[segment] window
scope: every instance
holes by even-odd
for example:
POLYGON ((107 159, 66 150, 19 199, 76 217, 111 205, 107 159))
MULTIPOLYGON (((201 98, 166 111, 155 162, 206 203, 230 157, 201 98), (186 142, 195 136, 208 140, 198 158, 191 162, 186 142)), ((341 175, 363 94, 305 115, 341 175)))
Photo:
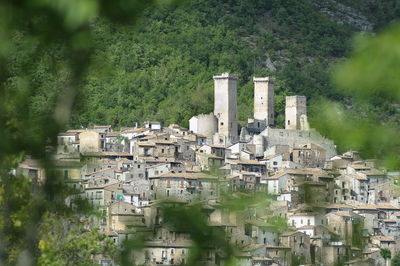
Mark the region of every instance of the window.
POLYGON ((162 149, 161 152, 164 153, 164 149, 162 149))
POLYGON ((225 124, 222 122, 219 124, 222 126, 225 124))
POLYGON ((167 190, 167 197, 171 196, 170 195, 170 190, 167 190))
POLYGON ((167 187, 170 188, 171 186, 170 180, 167 180, 167 187))
POLYGON ((288 120, 288 125, 290 125, 290 120, 288 120))

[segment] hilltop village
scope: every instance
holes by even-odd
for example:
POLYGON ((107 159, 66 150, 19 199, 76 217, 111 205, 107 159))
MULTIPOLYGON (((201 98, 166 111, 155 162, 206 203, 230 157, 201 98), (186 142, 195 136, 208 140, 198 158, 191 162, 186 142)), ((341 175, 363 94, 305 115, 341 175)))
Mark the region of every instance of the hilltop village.
MULTIPOLYGON (((308 125, 306 96, 286 96, 285 129, 275 128, 274 105, 274 79, 266 77, 254 77, 254 117, 249 119, 246 127, 238 126, 237 93, 237 76, 229 73, 214 75, 214 112, 210 114, 200 114, 191 118, 187 129, 175 124, 165 127, 159 122, 145 122, 143 127, 123 127, 117 132, 110 126, 95 126, 90 129, 69 130, 58 135, 58 147, 55 152, 57 173, 76 192, 67 199, 67 204, 72 204, 74 197, 84 197, 104 214, 91 220, 91 226, 97 226, 119 247, 126 240, 140 234, 144 235, 144 248, 135 255, 135 264, 154 265, 174 265, 188 263, 193 241, 186 230, 176 230, 164 224, 163 218, 160 214, 161 202, 165 202, 170 206, 187 206, 199 204, 211 229, 224 233, 225 240, 235 248, 236 264, 241 265, 384 265, 385 261, 380 254, 380 249, 387 248, 393 255, 400 251, 400 190, 396 185, 396 174, 377 168, 374 160, 361 160, 357 151, 350 151, 338 156, 334 143, 322 136, 308 125), (227 193, 232 199, 257 195, 265 195, 260 204, 250 203, 244 210, 230 209, 221 204, 227 193)), ((15 170, 42 183, 47 177, 36 161, 28 158, 15 170)), ((204 254, 202 265, 222 265, 226 259, 217 246, 210 245, 204 254)), ((102 265, 113 264, 111 258, 98 258, 102 265)))

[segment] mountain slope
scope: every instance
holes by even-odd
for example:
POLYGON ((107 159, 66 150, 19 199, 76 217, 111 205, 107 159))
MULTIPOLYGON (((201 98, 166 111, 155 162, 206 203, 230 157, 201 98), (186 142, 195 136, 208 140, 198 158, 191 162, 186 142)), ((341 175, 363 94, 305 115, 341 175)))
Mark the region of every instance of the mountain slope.
MULTIPOLYGON (((329 69, 333 64, 346 57, 350 50, 352 37, 358 30, 356 25, 348 24, 346 19, 338 20, 336 14, 339 9, 331 5, 337 2, 278 0, 267 1, 233 0, 227 1, 205 0, 190 0, 179 8, 173 9, 165 6, 147 11, 140 23, 135 26, 124 26, 111 24, 101 18, 93 23, 93 36, 96 48, 86 79, 82 82, 70 123, 71 127, 87 126, 91 124, 110 124, 114 126, 132 126, 134 122, 142 122, 146 120, 160 120, 166 124, 177 123, 187 126, 191 116, 201 113, 210 113, 213 109, 213 85, 212 76, 221 72, 232 72, 239 75, 238 94, 239 120, 243 125, 252 114, 253 91, 252 76, 270 76, 276 77, 276 109, 278 126, 283 123, 284 97, 291 94, 305 94, 312 102, 321 96, 340 100, 340 96, 334 91, 330 83, 329 69)), ((53 80, 47 76, 43 82, 44 91, 60 86, 59 74, 53 73, 53 80)), ((364 22, 374 26, 376 22, 368 22, 369 15, 362 17, 364 22)), ((47 102, 46 92, 37 100, 47 102)), ((343 4, 348 4, 346 0, 342 0, 343 4)), ((44 111, 38 108, 39 113, 44 111)))

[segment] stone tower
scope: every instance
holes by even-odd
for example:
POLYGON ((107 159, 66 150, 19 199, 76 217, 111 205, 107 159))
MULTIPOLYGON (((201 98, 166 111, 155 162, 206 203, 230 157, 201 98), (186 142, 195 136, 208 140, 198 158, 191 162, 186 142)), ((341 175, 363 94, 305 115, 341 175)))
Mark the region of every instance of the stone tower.
POLYGON ((238 126, 237 119, 238 115, 237 110, 237 82, 238 76, 233 74, 227 73, 223 73, 213 77, 214 81, 214 114, 218 120, 218 134, 223 135, 229 139, 238 139, 238 126))
POLYGON ((274 86, 275 80, 271 78, 267 77, 262 77, 258 78, 254 77, 253 79, 254 85, 254 119, 257 120, 265 121, 266 125, 264 126, 274 125, 274 86))
POLYGON ((300 130, 304 130, 304 126, 302 129, 302 122, 304 125, 304 119, 305 121, 307 116, 306 97, 304 96, 287 96, 286 98, 285 119, 285 129, 300 130))

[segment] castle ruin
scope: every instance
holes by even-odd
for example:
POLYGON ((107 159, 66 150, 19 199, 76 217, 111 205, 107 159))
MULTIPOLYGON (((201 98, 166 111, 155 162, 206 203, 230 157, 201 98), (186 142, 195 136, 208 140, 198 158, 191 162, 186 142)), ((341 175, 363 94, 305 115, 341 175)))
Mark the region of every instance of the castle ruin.
POLYGON ((202 114, 193 117, 189 120, 190 124, 190 129, 192 132, 206 136, 209 144, 218 145, 228 147, 239 142, 246 143, 254 148, 254 154, 257 158, 263 156, 264 151, 276 145, 286 145, 290 146, 301 145, 308 145, 312 143, 319 146, 326 151, 326 158, 336 155, 336 149, 334 143, 330 140, 323 137, 314 129, 310 129, 307 117, 307 112, 306 97, 297 95, 286 97, 285 119, 285 129, 281 129, 275 128, 274 99, 274 89, 275 79, 268 77, 254 77, 254 117, 248 119, 248 123, 246 127, 242 127, 238 126, 237 94, 237 84, 238 76, 230 73, 223 73, 213 77, 214 81, 214 113, 206 115, 202 114), (239 129, 241 133, 239 138, 239 129))

